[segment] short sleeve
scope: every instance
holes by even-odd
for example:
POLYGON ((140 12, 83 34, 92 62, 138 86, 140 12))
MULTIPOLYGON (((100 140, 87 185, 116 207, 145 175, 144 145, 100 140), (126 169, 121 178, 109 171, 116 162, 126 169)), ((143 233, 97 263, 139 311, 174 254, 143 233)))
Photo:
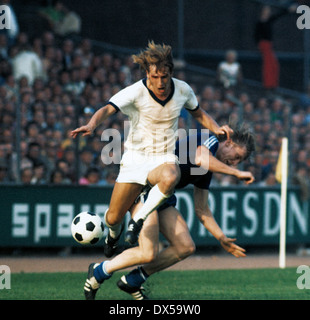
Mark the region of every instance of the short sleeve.
POLYGON ((189 87, 189 91, 187 100, 184 106, 187 110, 194 111, 198 109, 199 107, 198 101, 196 96, 194 92, 191 87, 189 87))
POLYGON ((211 152, 213 156, 215 156, 218 149, 219 143, 218 139, 214 136, 212 135, 206 139, 202 139, 201 144, 202 145, 203 145, 211 152))
POLYGON ((136 89, 134 84, 123 89, 117 93, 113 96, 111 98, 109 101, 109 105, 110 103, 117 111, 119 110, 128 115, 130 112, 131 107, 134 105, 135 98, 136 94, 136 89))

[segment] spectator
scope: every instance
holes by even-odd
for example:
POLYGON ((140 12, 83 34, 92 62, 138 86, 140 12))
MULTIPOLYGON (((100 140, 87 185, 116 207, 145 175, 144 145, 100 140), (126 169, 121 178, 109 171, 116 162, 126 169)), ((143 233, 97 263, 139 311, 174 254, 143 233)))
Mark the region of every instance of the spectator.
POLYGON ((27 156, 28 146, 27 142, 23 141, 21 141, 20 144, 20 168, 17 167, 17 154, 15 151, 13 152, 10 160, 10 164, 13 181, 17 182, 17 178, 18 172, 26 168, 32 168, 33 166, 32 162, 27 156))
POLYGON ((79 181, 76 179, 75 162, 75 151, 73 147, 68 147, 64 150, 63 155, 63 159, 61 160, 65 160, 66 164, 68 167, 67 173, 64 169, 64 171, 68 174, 67 175, 72 182, 79 181))
POLYGON ((92 149, 88 147, 85 147, 80 153, 80 160, 81 158, 80 169, 81 175, 85 175, 88 169, 93 163, 94 157, 92 149))
POLYGON ((88 39, 82 39, 82 40, 79 46, 75 52, 75 54, 81 57, 82 65, 84 67, 90 68, 89 67, 94 55, 92 51, 92 44, 90 40, 88 39))
POLYGON ((270 6, 267 5, 262 8, 259 19, 255 26, 254 37, 256 43, 261 53, 263 61, 262 76, 263 81, 262 81, 264 88, 269 89, 274 89, 278 87, 279 83, 279 63, 275 53, 273 49, 273 32, 272 28, 274 23, 277 19, 290 12, 296 12, 296 5, 291 5, 288 9, 284 9, 275 14, 272 14, 272 10, 270 6))
POLYGON ((45 19, 49 28, 47 29, 52 30, 53 30, 54 26, 62 20, 64 16, 64 14, 60 9, 59 11, 57 5, 53 6, 54 5, 48 5, 47 7, 40 9, 38 13, 41 17, 45 19))
POLYGON ((33 172, 32 168, 27 167, 21 170, 21 183, 24 184, 31 184, 31 181, 33 176, 33 172))
POLYGON ((66 178, 66 174, 61 170, 60 169, 57 169, 53 170, 50 176, 50 184, 61 185, 66 185, 70 184, 70 181, 66 178))
POLYGON ((7 162, 4 159, 0 158, 0 185, 2 184, 6 184, 10 183, 10 180, 9 175, 7 162))
POLYGON ((302 164, 298 166, 295 174, 293 177, 292 182, 301 188, 301 197, 303 201, 305 201, 309 200, 310 196, 310 191, 309 170, 305 164, 302 164))
POLYGON ((27 158, 31 161, 33 169, 37 164, 44 162, 42 157, 41 155, 40 148, 40 144, 36 142, 32 142, 28 144, 28 147, 27 158))
POLYGON ((107 170, 106 176, 104 180, 102 181, 101 185, 106 186, 112 186, 116 183, 115 182, 118 175, 119 168, 118 165, 111 165, 109 166, 108 166, 106 170, 107 170))
MULTIPOLYGON (((38 135, 40 131, 40 127, 37 122, 33 121, 29 122, 28 121, 26 128, 25 127, 27 138, 27 142, 31 143, 36 141, 38 135)), ((36 114, 40 112, 41 111, 37 111, 36 114)))
POLYGON ((278 184, 278 183, 275 177, 275 173, 274 172, 270 172, 266 178, 266 179, 260 182, 259 185, 262 186, 268 187, 273 186, 279 185, 278 184))
POLYGON ((54 25, 54 30, 56 34, 62 37, 70 36, 79 34, 81 30, 81 26, 82 22, 80 16, 75 12, 68 9, 61 1, 57 1, 56 6, 57 10, 58 10, 63 13, 63 15, 61 19, 58 23, 54 25))
POLYGON ((81 19, 78 14, 70 10, 66 7, 62 1, 56 1, 55 6, 49 6, 40 10, 39 15, 44 18, 47 22, 50 29, 54 31, 59 36, 63 37, 75 34, 79 34, 81 30, 81 19))
POLYGON ((78 68, 72 68, 70 72, 70 79, 69 83, 65 86, 65 91, 69 92, 76 96, 80 95, 83 91, 85 87, 85 83, 80 77, 80 69, 78 68))
POLYGON ((82 185, 99 185, 100 179, 100 170, 96 167, 92 167, 88 168, 84 176, 79 180, 79 184, 82 185))
POLYGON ((33 168, 33 175, 30 183, 33 184, 39 185, 43 185, 47 183, 46 176, 46 167, 44 163, 42 162, 36 162, 33 168))
POLYGON ((65 184, 71 184, 73 180, 74 180, 72 176, 72 171, 71 173, 70 168, 68 162, 64 159, 60 159, 56 161, 55 170, 56 171, 60 171, 64 173, 65 176, 64 180, 63 178, 65 184))
POLYGON ((36 78, 40 77, 44 77, 44 71, 41 59, 29 46, 24 46, 19 52, 13 59, 12 61, 13 73, 15 80, 19 81, 22 77, 26 77, 29 84, 31 86, 36 78))
POLYGON ((217 79, 219 84, 225 89, 233 88, 240 84, 242 80, 242 73, 241 66, 237 61, 237 52, 233 50, 230 50, 226 52, 225 60, 220 63, 217 70, 217 79))
POLYGON ((65 40, 64 40, 62 48, 63 56, 63 69, 65 70, 69 70, 71 67, 73 59, 74 49, 74 44, 72 40, 71 39, 67 39, 65 40))

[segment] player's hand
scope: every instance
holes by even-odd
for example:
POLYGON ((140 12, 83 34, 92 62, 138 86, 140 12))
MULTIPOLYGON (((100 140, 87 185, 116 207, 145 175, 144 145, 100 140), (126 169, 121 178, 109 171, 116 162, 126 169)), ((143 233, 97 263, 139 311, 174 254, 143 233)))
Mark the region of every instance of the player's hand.
POLYGON ((220 127, 214 131, 215 134, 220 136, 221 135, 225 135, 227 139, 230 139, 230 137, 233 133, 233 130, 227 125, 225 125, 220 127))
POLYGON ((248 171, 239 171, 237 177, 239 180, 243 180, 246 184, 250 184, 254 182, 255 180, 255 179, 252 173, 248 171))
POLYGON ((219 241, 220 243, 225 250, 233 255, 238 258, 241 257, 246 257, 245 251, 246 250, 242 248, 234 243, 237 240, 235 239, 229 238, 224 235, 219 239, 219 241))
POLYGON ((84 133, 82 134, 83 138, 85 136, 92 135, 93 131, 93 129, 88 125, 84 125, 86 126, 81 126, 81 127, 76 129, 72 131, 71 132, 71 137, 76 138, 79 133, 84 133))

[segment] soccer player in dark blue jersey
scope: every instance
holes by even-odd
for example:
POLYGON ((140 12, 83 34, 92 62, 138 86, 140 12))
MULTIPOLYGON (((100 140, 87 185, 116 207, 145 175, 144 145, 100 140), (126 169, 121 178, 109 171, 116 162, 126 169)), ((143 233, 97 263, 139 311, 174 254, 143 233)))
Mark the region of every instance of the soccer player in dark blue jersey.
MULTIPOLYGON (((229 140, 219 142, 215 136, 201 135, 189 137, 179 142, 176 149, 180 160, 181 178, 175 189, 180 189, 190 184, 194 185, 194 198, 195 212, 200 221, 204 226, 220 243, 225 250, 238 258, 245 257, 245 250, 239 246, 235 244, 236 239, 232 239, 225 236, 225 235, 215 220, 208 204, 208 198, 209 188, 213 172, 217 172, 236 176, 239 180, 245 180, 246 184, 254 183, 254 176, 249 172, 241 171, 236 168, 238 164, 248 158, 254 150, 254 138, 251 132, 244 128, 238 129, 234 128, 234 133, 229 140)), ((175 207, 177 198, 174 195, 169 198, 167 202, 157 209, 159 222, 160 231, 170 243, 168 247, 161 251, 153 261, 141 267, 136 268, 127 275, 122 277, 117 284, 120 289, 132 295, 135 300, 142 300, 147 298, 143 291, 142 285, 150 275, 165 269, 178 262, 184 259, 195 252, 195 245, 191 237, 185 221, 179 211, 175 207)))
MULTIPOLYGON (((179 211, 175 208, 176 198, 173 194, 167 201, 157 209, 158 214, 154 211, 145 222, 139 238, 139 246, 128 249, 116 256, 111 260, 105 261, 100 264, 91 264, 84 289, 86 299, 94 299, 97 291, 103 281, 109 279, 113 272, 129 266, 147 264, 138 268, 119 280, 118 285, 122 290, 131 294, 137 300, 146 298, 141 289, 142 283, 152 274, 168 267, 186 258, 195 251, 195 245, 191 237, 185 221, 179 211), (158 228, 171 245, 158 254, 158 228)), ((191 183, 194 187, 194 201, 196 214, 203 225, 221 244, 225 250, 237 257, 245 256, 243 249, 234 243, 236 239, 227 238, 216 222, 208 205, 208 192, 213 172, 233 175, 249 184, 253 182, 254 178, 251 172, 237 170, 236 166, 242 161, 248 158, 254 149, 254 137, 247 129, 235 129, 230 139, 220 142, 215 136, 202 134, 191 136, 177 143, 176 151, 180 162, 181 178, 175 189, 183 188, 191 183)), ((132 216, 136 212, 141 204, 132 207, 132 216)))
MULTIPOLYGON (((200 189, 208 189, 211 181, 213 172, 222 173, 235 176, 241 180, 245 180, 249 183, 254 182, 254 177, 250 172, 240 171, 236 167, 240 162, 248 158, 254 147, 254 138, 248 150, 241 144, 235 143, 233 139, 226 140, 220 143, 216 136, 207 133, 190 136, 176 143, 176 154, 178 155, 180 163, 179 165, 181 172, 181 178, 175 189, 181 189, 190 184, 191 184, 200 189)), ((168 200, 171 202, 174 195, 168 200)), ((238 132, 234 134, 237 137, 238 132)))

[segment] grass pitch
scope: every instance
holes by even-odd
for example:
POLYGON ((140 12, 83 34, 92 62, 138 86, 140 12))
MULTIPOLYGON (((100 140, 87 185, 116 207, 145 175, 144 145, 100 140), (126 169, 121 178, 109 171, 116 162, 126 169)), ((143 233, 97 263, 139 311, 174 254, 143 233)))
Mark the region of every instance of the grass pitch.
MULTIPOLYGON (((213 270, 191 271, 165 271, 152 276, 147 282, 146 287, 150 298, 156 300, 285 300, 310 300, 310 290, 297 288, 296 283, 297 279, 300 275, 296 273, 296 268, 289 268, 285 269, 256 269, 234 270, 213 270)), ((84 273, 20 273, 11 275, 11 289, 6 289, 0 290, 0 300, 84 300, 83 287, 86 277, 86 272, 84 273)), ((116 283, 123 273, 114 273, 112 278, 104 283, 97 294, 97 300, 132 300, 129 295, 119 290, 116 283)))

